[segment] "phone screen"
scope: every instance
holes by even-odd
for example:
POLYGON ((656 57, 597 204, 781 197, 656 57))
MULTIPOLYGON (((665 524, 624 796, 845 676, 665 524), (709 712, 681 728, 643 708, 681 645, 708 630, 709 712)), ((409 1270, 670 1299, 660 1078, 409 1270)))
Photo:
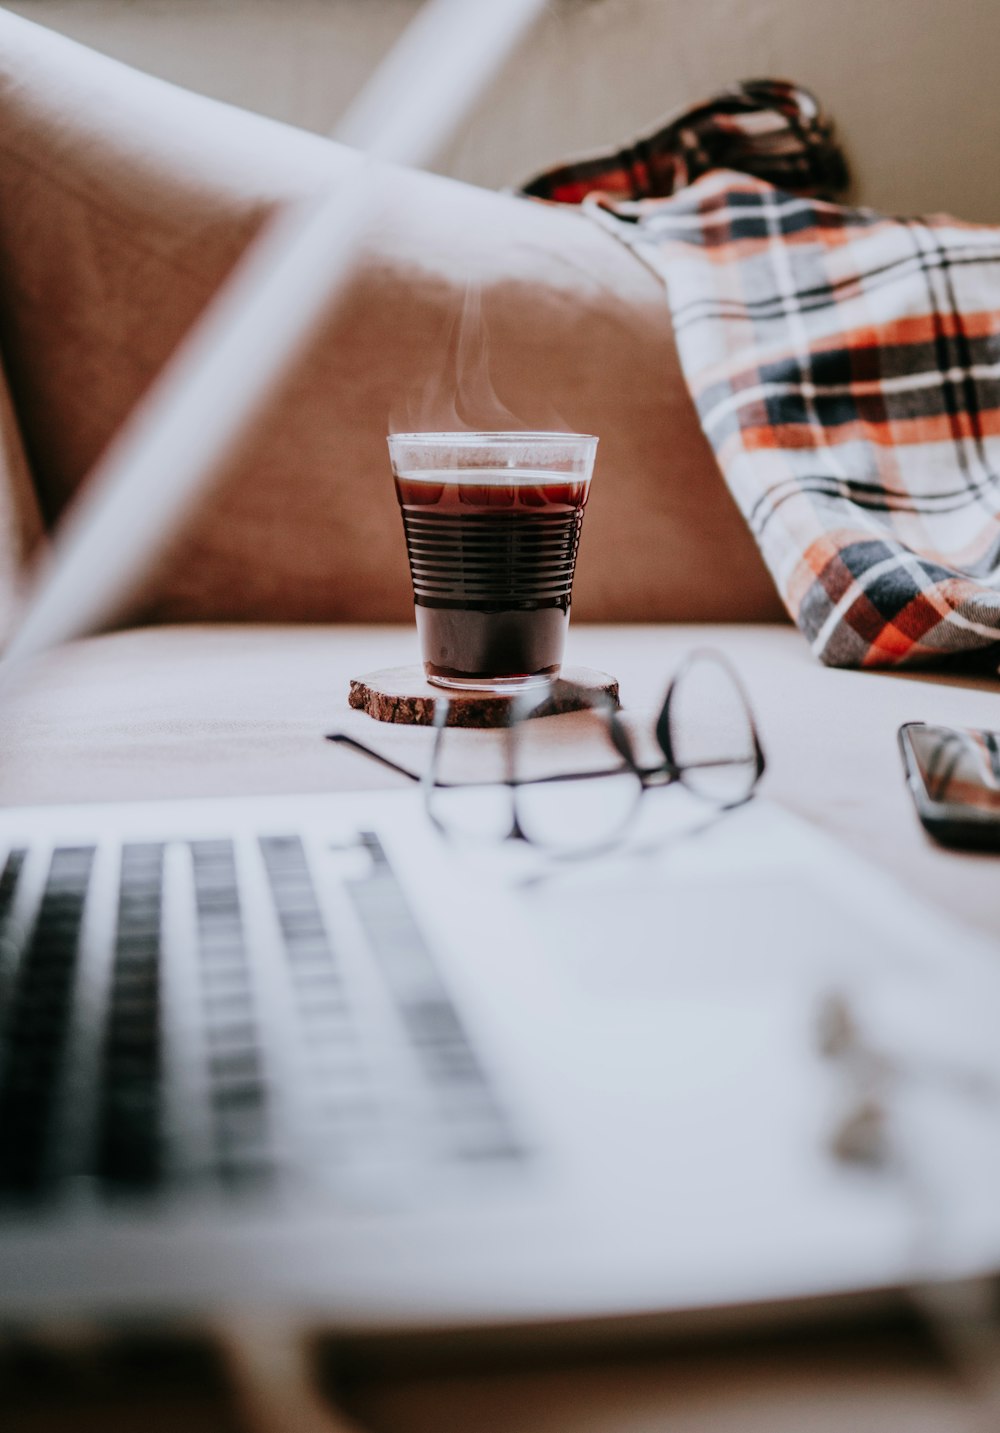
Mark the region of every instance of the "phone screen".
POLYGON ((915 764, 929 801, 973 809, 984 814, 1000 815, 1000 733, 982 730, 949 728, 931 725, 912 725, 906 729, 915 764))

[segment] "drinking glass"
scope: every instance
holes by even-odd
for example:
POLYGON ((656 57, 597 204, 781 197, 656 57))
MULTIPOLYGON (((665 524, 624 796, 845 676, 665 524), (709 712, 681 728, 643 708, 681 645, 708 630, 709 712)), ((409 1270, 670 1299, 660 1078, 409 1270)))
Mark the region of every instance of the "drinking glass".
POLYGON ((562 662, 577 552, 598 439, 588 435, 548 432, 400 433, 389 437, 390 458, 402 516, 413 585, 416 621, 428 681, 442 688, 513 692, 558 677, 562 662))

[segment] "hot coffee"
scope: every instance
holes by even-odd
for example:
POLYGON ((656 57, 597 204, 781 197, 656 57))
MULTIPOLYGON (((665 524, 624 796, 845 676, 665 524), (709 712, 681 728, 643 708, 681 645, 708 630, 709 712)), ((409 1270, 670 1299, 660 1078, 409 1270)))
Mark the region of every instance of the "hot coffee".
MULTIPOLYGON (((428 678, 438 685, 506 689, 557 674, 562 660, 576 557, 596 440, 570 435, 478 435, 480 451, 467 453, 470 437, 457 435, 427 435, 439 444, 453 436, 457 447, 434 465, 407 464, 407 451, 394 451, 395 483, 402 514, 413 584, 417 624, 428 678), (546 444, 558 447, 566 472, 535 465, 547 459, 546 444), (582 462, 572 462, 573 445, 587 444, 582 462), (516 462, 519 457, 535 458, 534 464, 516 462)), ((411 449, 422 435, 408 435, 411 449)))
POLYGON ((528 470, 453 470, 396 476, 413 582, 417 621, 428 676, 461 681, 502 677, 512 679, 555 674, 561 663, 576 555, 588 483, 581 479, 555 480, 552 474, 528 470))

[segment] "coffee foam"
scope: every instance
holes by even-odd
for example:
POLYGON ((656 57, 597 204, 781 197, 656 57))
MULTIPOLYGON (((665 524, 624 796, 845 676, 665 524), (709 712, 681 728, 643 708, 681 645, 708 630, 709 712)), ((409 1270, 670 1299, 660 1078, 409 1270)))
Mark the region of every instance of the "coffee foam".
POLYGON ((585 482, 590 480, 577 473, 548 469, 471 467, 463 468, 401 470, 396 474, 401 480, 438 485, 463 485, 485 487, 534 486, 585 482))

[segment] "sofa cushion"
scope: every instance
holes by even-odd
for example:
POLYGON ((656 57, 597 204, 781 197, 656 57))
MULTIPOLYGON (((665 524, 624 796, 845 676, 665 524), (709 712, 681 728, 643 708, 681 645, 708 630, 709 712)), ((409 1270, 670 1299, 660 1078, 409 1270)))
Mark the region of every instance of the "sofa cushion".
MULTIPOLYGON (((784 616, 777 596, 701 434, 678 367, 665 299, 655 278, 613 239, 579 215, 423 174, 387 170, 354 282, 163 561, 130 616, 149 619, 363 620, 409 616, 409 579, 384 442, 389 426, 567 427, 599 434, 601 446, 578 570, 574 612, 584 619, 770 619, 784 616), (458 360, 464 381, 456 408, 453 389, 458 360)), ((45 517, 56 522, 98 456, 275 205, 344 178, 354 156, 330 142, 175 89, 0 10, 0 335, 45 517)))

